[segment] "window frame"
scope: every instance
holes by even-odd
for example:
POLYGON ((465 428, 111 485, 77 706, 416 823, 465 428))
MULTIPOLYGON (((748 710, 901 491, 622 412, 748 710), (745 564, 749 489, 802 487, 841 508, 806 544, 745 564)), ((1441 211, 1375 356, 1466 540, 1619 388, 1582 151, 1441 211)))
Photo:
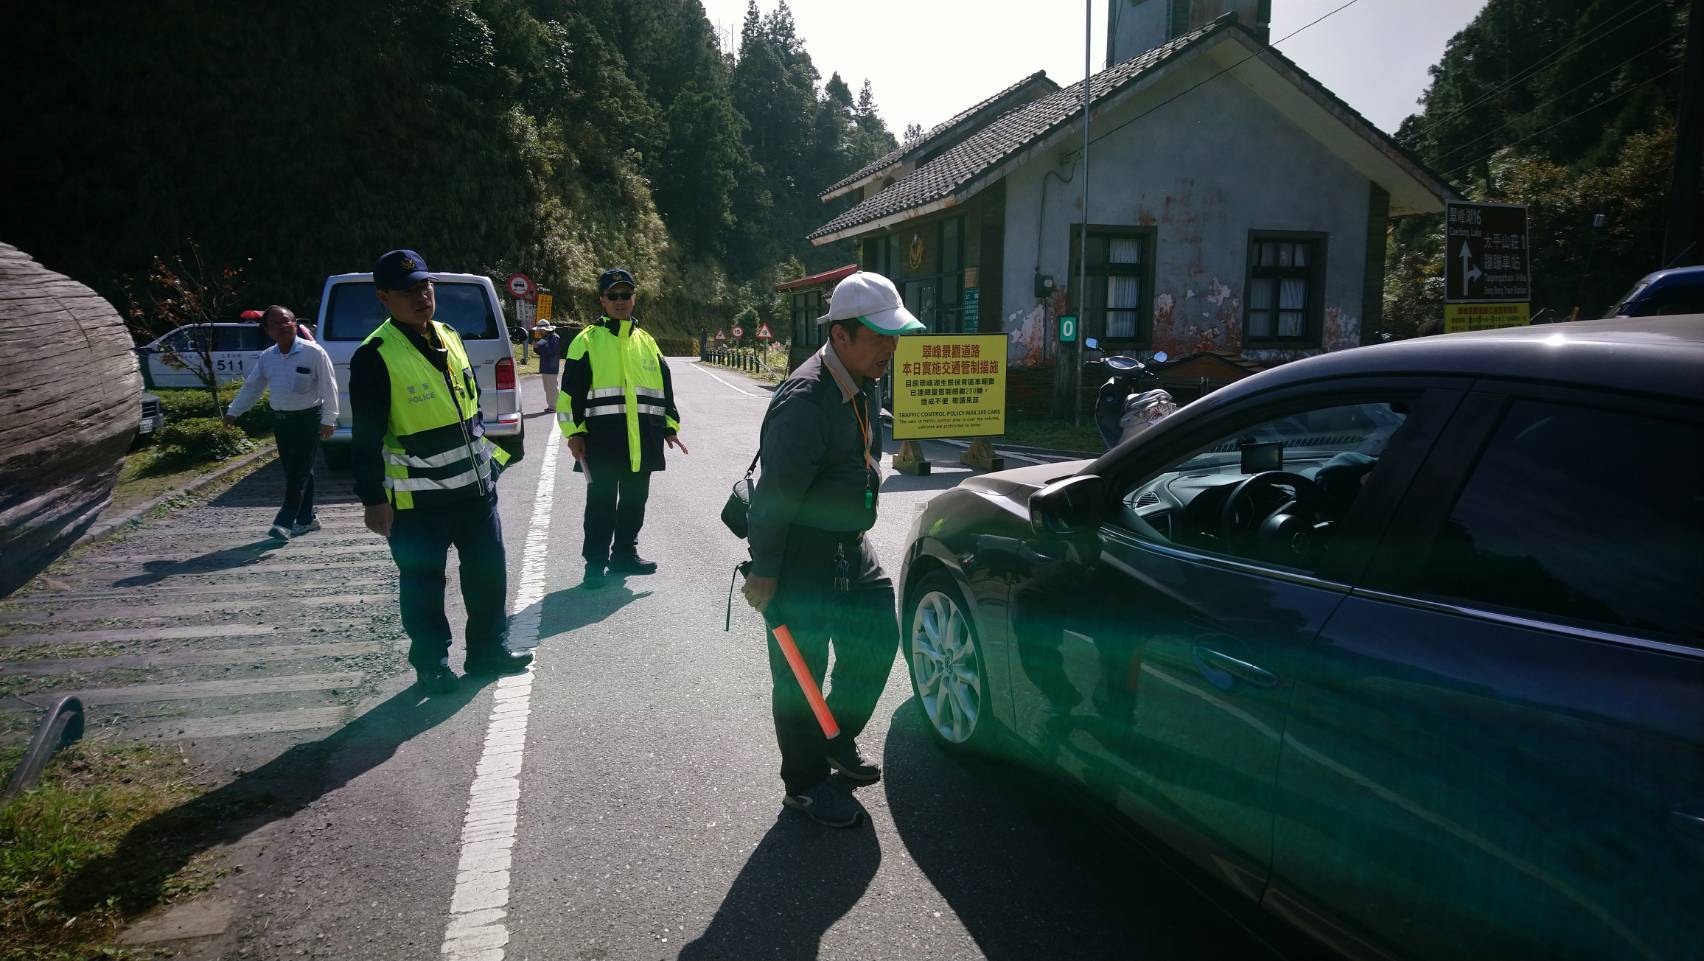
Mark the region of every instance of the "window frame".
POLYGON ((1446 609, 1459 614, 1574 635, 1625 640, 1640 644, 1674 644, 1673 635, 1568 619, 1546 612, 1525 610, 1472 599, 1439 597, 1423 590, 1420 583, 1427 563, 1455 508, 1509 409, 1519 402, 1547 403, 1694 424, 1704 433, 1704 419, 1695 408, 1677 399, 1650 398, 1590 389, 1559 387, 1502 380, 1480 381, 1467 393, 1450 425, 1416 473, 1374 553, 1360 586, 1389 600, 1421 607, 1446 609))
POLYGON ((1103 467, 1108 501, 1103 525, 1154 550, 1217 565, 1285 579, 1303 578, 1353 585, 1359 582, 1412 488, 1415 477, 1454 422, 1468 385, 1464 378, 1425 375, 1403 376, 1372 375, 1282 388, 1245 397, 1178 431, 1176 421, 1162 421, 1122 458, 1103 467), (1330 552, 1311 573, 1265 561, 1203 551, 1175 544, 1156 544, 1118 522, 1123 498, 1139 479, 1145 481, 1212 440, 1288 414, 1359 403, 1387 401, 1398 396, 1410 397, 1413 405, 1407 417, 1416 428, 1387 450, 1373 482, 1368 484, 1342 523, 1342 533, 1353 539, 1354 548, 1330 552))
POLYGON ((1126 348, 1147 347, 1152 341, 1155 264, 1158 230, 1155 226, 1132 225, 1088 224, 1088 242, 1103 241, 1109 243, 1117 239, 1137 240, 1141 245, 1141 260, 1136 264, 1114 264, 1105 259, 1098 271, 1092 263, 1083 275, 1091 290, 1097 281, 1103 283, 1113 276, 1134 276, 1139 279, 1140 289, 1137 306, 1133 309, 1136 316, 1135 335, 1131 337, 1112 337, 1105 332, 1109 308, 1102 306, 1096 316, 1090 317, 1084 309, 1077 281, 1080 267, 1083 226, 1078 223, 1070 226, 1067 290, 1068 311, 1079 317, 1079 338, 1093 337, 1107 346, 1126 348))
POLYGON ((1280 230, 1255 228, 1248 231, 1245 264, 1245 282, 1243 291, 1242 338, 1245 346, 1260 348, 1314 348, 1322 345, 1325 292, 1329 251, 1329 233, 1320 231, 1280 230), (1275 299, 1273 310, 1273 333, 1268 336, 1256 336, 1251 333, 1252 289, 1256 280, 1281 279, 1300 275, 1307 280, 1306 301, 1303 308, 1304 330, 1300 336, 1282 336, 1277 333, 1279 310, 1275 299), (1307 243, 1311 245, 1310 262, 1306 268, 1257 267, 1257 245, 1264 242, 1291 243, 1307 243))

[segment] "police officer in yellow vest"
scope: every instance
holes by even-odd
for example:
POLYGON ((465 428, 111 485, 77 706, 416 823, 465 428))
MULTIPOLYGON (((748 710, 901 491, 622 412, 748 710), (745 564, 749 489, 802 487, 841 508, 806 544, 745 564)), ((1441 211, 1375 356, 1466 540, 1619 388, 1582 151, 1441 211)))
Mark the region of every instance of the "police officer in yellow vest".
POLYGON ((455 328, 435 320, 435 285, 423 258, 412 250, 396 250, 382 255, 372 272, 377 296, 390 315, 364 342, 351 359, 349 391, 353 422, 352 466, 368 529, 387 538, 400 572, 400 606, 403 625, 412 642, 409 657, 421 686, 432 693, 449 693, 458 683, 447 658, 452 634, 444 608, 448 547, 455 545, 460 559, 461 589, 467 612, 465 672, 472 675, 524 671, 533 655, 507 651, 506 560, 498 512, 495 480, 510 457, 483 436, 477 379, 455 328))
POLYGON ((572 453, 589 480, 584 525, 585 586, 600 587, 606 570, 616 574, 651 574, 658 566, 637 554, 637 536, 643 523, 651 472, 663 470, 665 445, 688 451, 678 436, 680 426, 668 368, 655 341, 633 317, 636 282, 628 270, 617 268, 604 271, 597 282, 604 316, 580 332, 567 349, 557 406, 559 423, 572 453))

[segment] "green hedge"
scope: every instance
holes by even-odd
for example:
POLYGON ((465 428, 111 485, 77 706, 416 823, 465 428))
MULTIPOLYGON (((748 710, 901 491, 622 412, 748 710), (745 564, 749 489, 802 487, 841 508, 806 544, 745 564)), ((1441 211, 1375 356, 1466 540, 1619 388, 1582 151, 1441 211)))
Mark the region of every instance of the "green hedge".
MULTIPOLYGON (((178 422, 214 416, 208 393, 204 388, 188 389, 169 389, 152 391, 161 398, 161 404, 168 426, 178 422)), ((248 437, 266 437, 272 434, 273 413, 266 400, 262 399, 252 408, 237 418, 237 425, 248 437)), ((240 388, 241 384, 230 384, 219 388, 220 413, 226 410, 240 388)))
POLYGON ((238 428, 225 426, 220 418, 200 417, 167 423, 158 433, 158 451, 155 462, 156 469, 175 470, 210 461, 222 460, 254 449, 256 445, 238 428))

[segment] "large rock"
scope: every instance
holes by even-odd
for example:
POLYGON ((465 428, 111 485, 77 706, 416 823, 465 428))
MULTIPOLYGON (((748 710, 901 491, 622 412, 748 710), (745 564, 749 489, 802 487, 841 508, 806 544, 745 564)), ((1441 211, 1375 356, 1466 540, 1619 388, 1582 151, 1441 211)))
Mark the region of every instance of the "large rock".
POLYGON ((117 310, 88 287, 44 268, 16 248, 0 242, 0 597, 16 589, 72 544, 108 505, 120 465, 139 427, 141 380, 131 338, 117 310))

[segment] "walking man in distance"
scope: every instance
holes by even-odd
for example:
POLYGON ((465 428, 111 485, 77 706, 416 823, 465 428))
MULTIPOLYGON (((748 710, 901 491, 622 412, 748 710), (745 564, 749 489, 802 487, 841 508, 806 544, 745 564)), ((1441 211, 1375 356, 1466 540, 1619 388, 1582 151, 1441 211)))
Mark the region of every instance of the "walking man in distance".
POLYGON ((263 351, 223 418, 225 425, 234 425, 237 418, 256 404, 265 390, 274 415, 273 432, 285 478, 284 500, 268 533, 271 537, 282 541, 320 529, 314 505, 314 460, 321 440, 331 436, 340 413, 334 370, 325 350, 312 340, 299 336, 297 317, 289 308, 273 305, 262 314, 262 327, 275 344, 263 351))
POLYGON ((743 593, 771 627, 787 625, 818 685, 822 683, 832 643, 835 664, 827 703, 842 732, 833 741, 826 740, 775 639, 769 634, 773 718, 782 758, 783 804, 825 825, 850 828, 864 815, 860 804, 828 776, 833 770, 854 786, 877 782, 881 770, 863 758, 855 739, 865 727, 886 684, 899 639, 894 590, 865 534, 877 521, 882 445, 878 380, 886 373, 900 334, 925 329, 905 308, 893 284, 881 275, 861 271, 842 280, 832 294, 829 312, 817 322, 830 324, 828 342, 775 390, 760 441, 762 472, 751 499, 748 530, 753 565, 743 593))
POLYGON ((526 669, 532 654, 507 650, 506 567, 495 482, 509 455, 484 438, 476 376, 456 330, 435 320, 435 289, 424 258, 412 250, 393 250, 381 256, 372 272, 377 296, 390 315, 351 357, 350 394, 353 421, 352 460, 356 491, 365 507, 365 525, 387 539, 400 572, 400 608, 418 683, 432 694, 453 692, 458 681, 447 660, 452 633, 444 609, 448 547, 455 545, 460 559, 461 589, 468 615, 464 669, 469 674, 512 673, 526 669))

